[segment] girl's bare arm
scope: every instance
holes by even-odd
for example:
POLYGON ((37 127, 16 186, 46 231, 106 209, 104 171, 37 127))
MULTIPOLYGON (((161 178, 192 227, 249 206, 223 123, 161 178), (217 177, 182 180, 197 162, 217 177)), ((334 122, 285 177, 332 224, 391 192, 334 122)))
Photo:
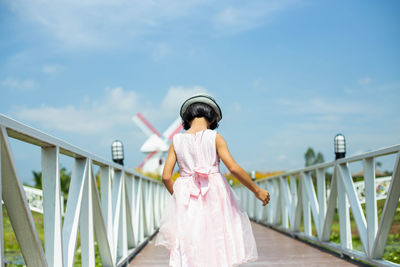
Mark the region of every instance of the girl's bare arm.
POLYGON ((172 178, 173 171, 176 163, 176 156, 175 151, 173 145, 173 143, 172 142, 169 148, 168 154, 164 167, 162 176, 162 180, 167 189, 170 193, 172 196, 173 192, 173 186, 174 182, 172 178))
POLYGON ((264 206, 269 202, 270 197, 268 191, 262 189, 255 184, 245 170, 237 164, 233 158, 223 137, 217 133, 216 140, 216 144, 217 152, 219 156, 225 165, 228 169, 239 181, 256 195, 256 197, 262 201, 264 206))

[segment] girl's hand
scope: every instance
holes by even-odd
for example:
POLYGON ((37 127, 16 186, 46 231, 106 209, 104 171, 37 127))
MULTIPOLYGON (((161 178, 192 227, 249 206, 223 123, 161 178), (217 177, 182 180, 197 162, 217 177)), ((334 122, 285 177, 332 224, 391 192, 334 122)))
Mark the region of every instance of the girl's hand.
POLYGON ((268 191, 260 188, 256 191, 255 196, 255 197, 262 201, 263 202, 263 206, 264 206, 269 203, 270 199, 270 195, 268 191))

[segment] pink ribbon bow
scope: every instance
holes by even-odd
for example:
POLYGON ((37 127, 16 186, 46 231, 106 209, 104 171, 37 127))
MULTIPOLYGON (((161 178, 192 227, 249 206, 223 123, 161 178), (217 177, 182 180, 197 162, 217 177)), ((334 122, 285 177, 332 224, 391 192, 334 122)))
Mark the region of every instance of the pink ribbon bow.
POLYGON ((204 196, 207 192, 209 188, 209 178, 210 170, 209 168, 199 167, 200 168, 195 168, 193 173, 188 175, 190 180, 188 185, 189 185, 187 189, 185 190, 181 190, 182 194, 183 202, 186 206, 188 206, 191 195, 197 198, 201 195, 204 196))

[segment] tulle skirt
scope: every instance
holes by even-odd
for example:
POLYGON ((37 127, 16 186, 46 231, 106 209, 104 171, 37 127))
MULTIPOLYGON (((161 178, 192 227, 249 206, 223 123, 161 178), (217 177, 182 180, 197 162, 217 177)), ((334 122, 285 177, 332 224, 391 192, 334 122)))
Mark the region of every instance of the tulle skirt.
POLYGON ((188 194, 196 182, 194 177, 179 177, 174 184, 174 194, 169 197, 161 218, 159 232, 155 241, 155 246, 162 245, 170 250, 169 266, 176 267, 228 267, 237 266, 243 263, 258 260, 257 248, 249 219, 247 214, 240 204, 239 199, 226 180, 220 173, 209 174, 207 190, 204 194, 188 194), (187 200, 181 196, 187 194, 187 200))

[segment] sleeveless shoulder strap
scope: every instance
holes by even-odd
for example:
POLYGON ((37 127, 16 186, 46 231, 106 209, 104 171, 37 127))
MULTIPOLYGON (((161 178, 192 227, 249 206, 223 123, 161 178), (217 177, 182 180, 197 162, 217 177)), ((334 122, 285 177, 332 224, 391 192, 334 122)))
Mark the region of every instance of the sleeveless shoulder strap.
POLYGON ((183 133, 178 133, 174 135, 172 139, 172 142, 174 146, 175 154, 178 154, 178 152, 180 145, 180 141, 181 141, 180 137, 182 134, 183 133))

